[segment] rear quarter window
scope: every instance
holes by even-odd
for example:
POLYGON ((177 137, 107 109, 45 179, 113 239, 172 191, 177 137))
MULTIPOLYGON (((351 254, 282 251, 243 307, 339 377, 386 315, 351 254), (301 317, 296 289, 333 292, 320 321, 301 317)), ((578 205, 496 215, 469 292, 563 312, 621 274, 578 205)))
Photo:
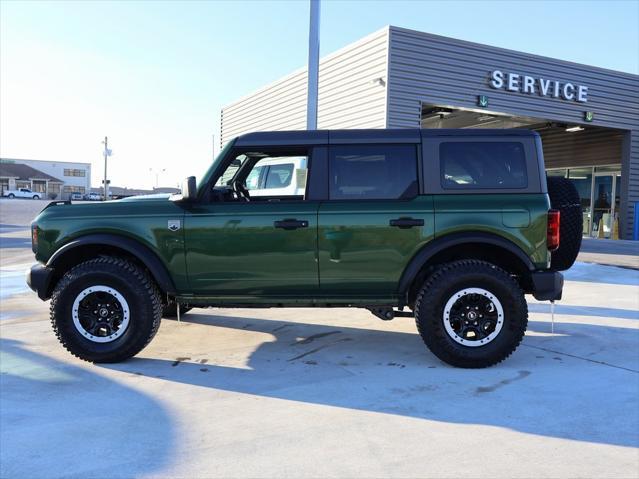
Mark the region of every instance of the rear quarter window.
POLYGON ((524 146, 521 142, 457 142, 451 141, 441 143, 439 147, 440 171, 440 183, 442 188, 446 190, 483 189, 525 189, 528 185, 526 158, 524 146))

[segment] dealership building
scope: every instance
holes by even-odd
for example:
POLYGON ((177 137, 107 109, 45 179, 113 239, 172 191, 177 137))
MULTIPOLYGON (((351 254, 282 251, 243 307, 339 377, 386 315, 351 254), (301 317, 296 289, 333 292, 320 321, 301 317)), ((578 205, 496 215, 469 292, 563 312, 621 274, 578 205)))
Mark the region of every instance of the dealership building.
MULTIPOLYGON (((598 236, 601 228, 605 237, 611 237, 617 220, 620 237, 631 240, 636 229, 634 224, 639 206, 639 76, 395 27, 388 26, 320 60, 319 75, 318 129, 369 128, 526 128, 538 131, 543 141, 547 174, 567 177, 574 182, 581 196, 585 235, 598 236)), ((238 135, 250 131, 305 129, 306 124, 306 99, 307 73, 304 67, 223 108, 221 118, 221 144, 238 135)))

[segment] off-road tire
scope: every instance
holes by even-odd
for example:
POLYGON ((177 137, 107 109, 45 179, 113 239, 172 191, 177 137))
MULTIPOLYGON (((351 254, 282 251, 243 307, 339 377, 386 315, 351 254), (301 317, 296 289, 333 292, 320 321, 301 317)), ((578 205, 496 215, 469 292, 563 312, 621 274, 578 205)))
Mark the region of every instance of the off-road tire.
MULTIPOLYGON (((173 302, 169 304, 163 305, 162 312, 162 318, 172 319, 177 317, 177 303, 173 302)), ((181 316, 185 314, 193 308, 188 306, 180 305, 180 314, 181 316)))
POLYGON ((505 271, 487 262, 476 260, 460 260, 442 265, 427 279, 417 297, 414 311, 418 331, 424 342, 433 354, 443 361, 453 366, 464 368, 482 368, 494 365, 502 361, 515 351, 522 340, 526 330, 528 319, 528 312, 524 294, 516 281, 505 271), (451 296, 465 288, 482 288, 488 291, 498 299, 504 311, 503 327, 490 343, 476 347, 469 347, 455 342, 445 329, 444 322, 444 307, 451 296))
POLYGON ((583 220, 582 211, 579 194, 574 184, 568 179, 560 177, 547 177, 548 192, 550 199, 552 209, 560 210, 560 245, 558 249, 551 252, 551 269, 557 271, 563 271, 569 269, 575 261, 579 252, 582 240, 583 230, 583 220))
POLYGON ((60 342, 73 355, 86 361, 100 363, 110 363, 123 361, 139 353, 154 337, 160 325, 162 309, 161 295, 153 280, 145 270, 129 261, 118 257, 104 256, 83 262, 65 273, 57 285, 52 295, 50 307, 50 316, 53 329, 60 342), (130 320, 127 328, 121 336, 111 342, 97 343, 85 338, 74 325, 72 317, 72 306, 77 295, 86 288, 98 284, 112 287, 121 293, 130 307, 130 320))

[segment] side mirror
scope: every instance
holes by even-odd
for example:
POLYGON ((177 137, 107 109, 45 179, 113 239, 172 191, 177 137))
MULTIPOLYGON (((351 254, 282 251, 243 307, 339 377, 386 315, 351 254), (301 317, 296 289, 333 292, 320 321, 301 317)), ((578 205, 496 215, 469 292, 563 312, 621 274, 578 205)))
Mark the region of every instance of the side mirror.
POLYGON ((183 181, 181 189, 181 194, 172 195, 171 200, 179 202, 183 201, 190 202, 195 200, 197 196, 196 179, 194 176, 189 176, 183 181))

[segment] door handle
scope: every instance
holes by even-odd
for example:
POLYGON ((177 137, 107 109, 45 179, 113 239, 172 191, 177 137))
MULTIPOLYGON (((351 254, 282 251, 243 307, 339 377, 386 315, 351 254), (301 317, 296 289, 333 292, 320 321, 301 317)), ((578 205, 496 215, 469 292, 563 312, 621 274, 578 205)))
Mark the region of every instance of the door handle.
POLYGON ((394 219, 390 220, 389 225, 393 227, 397 227, 401 229, 405 229, 410 228, 416 226, 424 226, 424 219, 404 218, 394 219))
POLYGON ((285 220, 275 221, 274 224, 275 228, 279 228, 287 230, 293 230, 299 228, 304 228, 308 227, 308 221, 304 220, 288 219, 283 219, 285 220))

